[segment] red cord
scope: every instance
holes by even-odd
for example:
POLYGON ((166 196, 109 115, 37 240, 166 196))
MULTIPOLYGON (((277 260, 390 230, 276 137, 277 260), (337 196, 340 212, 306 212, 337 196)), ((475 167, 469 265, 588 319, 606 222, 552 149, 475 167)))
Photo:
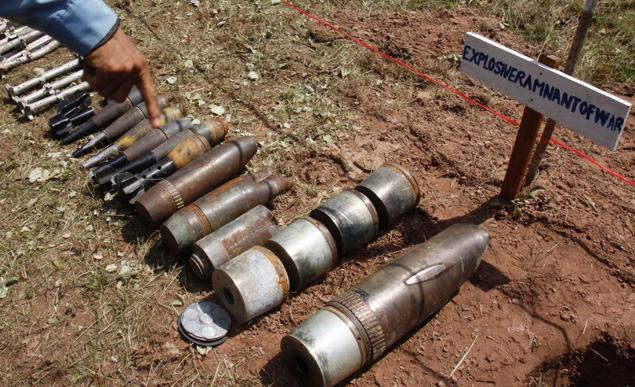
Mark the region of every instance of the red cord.
MULTIPOLYGON (((483 104, 459 91, 444 83, 433 78, 410 65, 386 53, 366 42, 342 30, 336 26, 301 8, 292 3, 288 0, 283 0, 284 4, 309 18, 317 23, 322 25, 340 34, 349 40, 408 70, 417 75, 476 105, 508 123, 517 127, 520 125, 518 121, 505 115, 498 111, 483 104)), ((552 137, 551 142, 571 152, 595 165, 612 176, 621 180, 631 186, 635 187, 635 182, 627 177, 605 166, 590 156, 552 137)))

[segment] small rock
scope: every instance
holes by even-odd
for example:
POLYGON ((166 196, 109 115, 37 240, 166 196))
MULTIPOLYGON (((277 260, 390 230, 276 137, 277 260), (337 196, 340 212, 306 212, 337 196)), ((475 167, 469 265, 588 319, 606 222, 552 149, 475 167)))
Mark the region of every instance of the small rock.
POLYGON ((40 182, 44 182, 48 180, 50 177, 50 171, 47 170, 39 167, 38 167, 31 170, 28 178, 30 183, 40 182))
POLYGON ((281 2, 281 0, 272 0, 271 3, 273 5, 279 5, 281 2))
POLYGON ((223 115, 225 112, 225 108, 221 106, 217 105, 212 105, 210 108, 211 111, 213 115, 219 116, 223 115))
POLYGON ((247 76, 250 80, 254 81, 259 79, 259 76, 257 72, 252 70, 251 72, 250 70, 247 76))
POLYGON ((103 255, 99 253, 93 254, 93 259, 98 260, 99 260, 103 259, 103 255))
POLYGON ((70 191, 68 195, 69 198, 75 198, 77 195, 78 194, 74 191, 70 191))
POLYGON ((115 264, 110 264, 105 267, 106 272, 111 273, 115 272, 117 269, 117 265, 115 264))
POLYGON ((176 84, 177 80, 177 77, 175 76, 171 76, 166 79, 166 80, 168 84, 172 85, 176 84))

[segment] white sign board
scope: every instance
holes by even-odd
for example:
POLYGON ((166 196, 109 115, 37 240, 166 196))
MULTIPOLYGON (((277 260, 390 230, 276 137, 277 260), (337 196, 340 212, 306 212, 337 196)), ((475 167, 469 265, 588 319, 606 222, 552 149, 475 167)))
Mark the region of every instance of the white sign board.
POLYGON ((470 32, 466 34, 460 70, 464 73, 503 93, 527 106, 589 138, 596 143, 612 150, 616 149, 630 111, 631 104, 584 82, 542 64, 532 59, 477 34, 470 32))

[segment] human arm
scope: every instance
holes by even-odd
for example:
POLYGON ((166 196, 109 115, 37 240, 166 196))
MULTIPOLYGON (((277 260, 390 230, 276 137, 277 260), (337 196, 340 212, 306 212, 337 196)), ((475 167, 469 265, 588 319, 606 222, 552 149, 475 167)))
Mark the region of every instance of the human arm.
POLYGON ((156 98, 156 92, 146 59, 119 27, 119 21, 116 13, 101 0, 1 0, 0 5, 0 16, 45 32, 73 51, 85 58, 85 78, 93 89, 108 98, 118 101, 123 101, 133 85, 137 85, 147 103, 152 123, 159 122, 160 111, 156 98))

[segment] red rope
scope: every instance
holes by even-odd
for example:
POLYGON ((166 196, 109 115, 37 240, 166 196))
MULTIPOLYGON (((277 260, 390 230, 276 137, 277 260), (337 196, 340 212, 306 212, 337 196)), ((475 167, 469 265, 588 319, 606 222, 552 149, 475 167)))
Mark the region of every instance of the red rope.
MULTIPOLYGON (((517 127, 520 125, 518 121, 494 109, 487 106, 442 82, 437 80, 426 74, 418 70, 409 64, 398 59, 386 53, 366 42, 342 30, 336 26, 301 8, 297 6, 288 0, 283 0, 284 4, 309 18, 317 23, 337 32, 349 40, 384 58, 435 84, 485 110, 497 117, 517 127)), ((631 186, 635 187, 635 182, 627 177, 603 165, 588 155, 552 137, 551 142, 587 160, 612 176, 621 180, 631 186)))

